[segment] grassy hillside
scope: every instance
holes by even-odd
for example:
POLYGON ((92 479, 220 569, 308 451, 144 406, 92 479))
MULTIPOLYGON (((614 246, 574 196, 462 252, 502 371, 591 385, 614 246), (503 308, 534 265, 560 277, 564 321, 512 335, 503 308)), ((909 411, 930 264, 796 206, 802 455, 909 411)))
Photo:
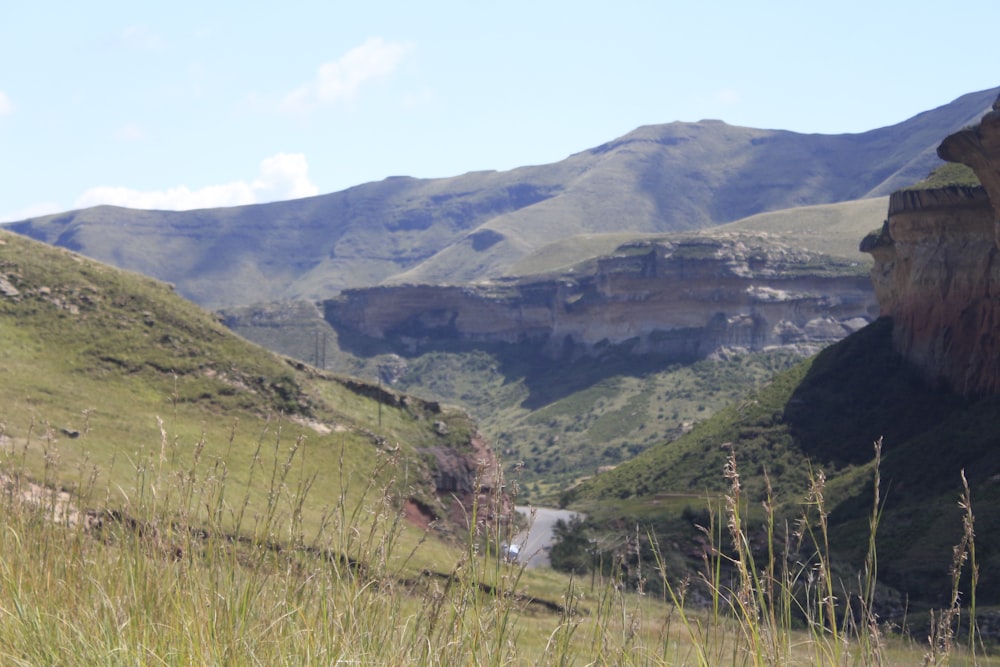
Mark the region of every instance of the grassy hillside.
POLYGON ((733 231, 771 235, 790 245, 839 258, 847 258, 869 268, 872 260, 869 254, 858 251, 859 240, 872 229, 878 228, 885 219, 888 207, 888 197, 876 197, 832 204, 806 206, 755 215, 705 232, 709 234, 733 231))
MULTIPOLYGON (((443 516, 437 529, 410 523, 412 506, 442 507, 433 496, 430 460, 419 450, 431 447, 466 451, 473 425, 463 413, 388 392, 379 397, 378 387, 332 376, 280 357, 233 335, 208 313, 177 297, 170 286, 0 231, 0 573, 0 661, 4 664, 322 664, 333 663, 456 664, 474 654, 485 661, 546 660, 545 656, 596 655, 591 646, 546 648, 568 612, 560 601, 569 580, 549 572, 525 572, 496 558, 498 542, 510 539, 510 526, 494 520, 506 502, 497 495, 466 507, 456 523, 443 516), (533 620, 515 629, 522 613, 533 620)), ((605 646, 609 652, 630 650, 615 641, 605 646)))
POLYGON ((972 187, 981 185, 979 178, 970 166, 959 163, 949 163, 944 164, 936 169, 926 178, 906 189, 932 189, 956 186, 972 187))
MULTIPOLYGON (((858 251, 859 240, 872 230, 880 226, 886 215, 888 204, 887 196, 866 199, 792 208, 758 214, 700 232, 703 236, 712 237, 720 234, 737 233, 752 235, 765 239, 770 235, 785 244, 832 257, 851 260, 867 268, 872 262, 870 255, 858 251)), ((670 238, 681 234, 666 234, 653 237, 647 234, 619 232, 615 233, 572 236, 541 247, 519 261, 507 270, 507 276, 521 276, 554 273, 580 266, 603 255, 608 255, 624 244, 652 238, 670 238)))
POLYGON ((225 468, 232 484, 246 485, 249 506, 255 513, 268 504, 268 480, 252 465, 264 452, 278 458, 295 448, 296 460, 287 483, 294 486, 313 478, 315 504, 301 510, 304 530, 314 530, 324 511, 346 492, 354 502, 378 462, 392 459, 409 473, 385 472, 401 502, 410 496, 429 507, 441 507, 433 493, 431 460, 420 451, 433 446, 468 451, 472 424, 463 413, 416 400, 377 400, 375 391, 279 357, 232 334, 211 315, 175 295, 167 285, 4 232, 0 236, 0 401, 0 440, 5 458, 39 481, 57 479, 70 490, 83 483, 107 490, 111 505, 129 504, 151 466, 167 477, 191 466, 194 453, 225 468))
POLYGON ((813 474, 822 470, 827 478, 825 493, 834 545, 845 562, 859 567, 867 540, 867 513, 871 510, 873 441, 884 438, 881 472, 885 506, 878 534, 880 581, 907 594, 913 603, 945 604, 950 584, 948 577, 952 546, 960 542, 963 518, 957 504, 963 470, 971 483, 981 567, 980 602, 998 603, 999 542, 994 528, 1000 520, 1000 495, 993 480, 1000 471, 1000 428, 997 396, 970 402, 930 388, 890 350, 891 321, 881 320, 781 375, 737 405, 726 408, 677 441, 656 445, 627 463, 583 483, 569 495, 577 507, 588 509, 603 520, 629 518, 661 525, 674 532, 660 541, 695 539, 689 524, 679 520, 683 512, 699 513, 728 490, 722 475, 730 445, 735 453, 742 485, 751 503, 764 497, 766 472, 778 503, 793 508, 806 494, 813 474))

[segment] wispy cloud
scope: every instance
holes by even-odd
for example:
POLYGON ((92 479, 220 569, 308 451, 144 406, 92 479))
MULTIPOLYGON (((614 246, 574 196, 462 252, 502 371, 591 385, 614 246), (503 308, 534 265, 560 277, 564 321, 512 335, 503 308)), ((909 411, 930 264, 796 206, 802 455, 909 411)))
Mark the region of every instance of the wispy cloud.
POLYGON ((14 106, 7 95, 0 89, 0 116, 11 115, 14 111, 14 106))
POLYGON ((100 186, 89 189, 80 196, 74 204, 75 209, 105 204, 143 209, 182 210, 243 205, 311 196, 318 193, 317 187, 309 181, 307 160, 303 154, 278 153, 261 161, 257 178, 251 181, 237 181, 194 189, 181 185, 164 190, 144 191, 118 186, 100 186))
POLYGON ((370 38, 363 44, 349 51, 338 59, 320 66, 314 79, 290 92, 281 102, 282 111, 298 114, 308 113, 321 106, 334 104, 355 98, 360 88, 369 81, 389 76, 401 65, 413 46, 407 43, 387 42, 380 38, 370 38))

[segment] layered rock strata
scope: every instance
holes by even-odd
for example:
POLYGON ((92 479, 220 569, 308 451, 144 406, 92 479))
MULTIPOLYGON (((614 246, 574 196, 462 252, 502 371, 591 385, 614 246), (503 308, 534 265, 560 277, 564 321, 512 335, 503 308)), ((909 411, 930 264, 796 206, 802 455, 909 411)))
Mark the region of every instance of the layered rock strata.
POLYGON ((875 257, 872 276, 882 315, 894 319, 893 342, 895 350, 923 371, 929 380, 965 395, 974 396, 1000 391, 1000 267, 997 257, 1000 228, 1000 107, 996 104, 978 125, 948 136, 937 150, 943 159, 968 165, 974 170, 983 187, 953 187, 931 190, 900 191, 891 195, 887 222, 879 236, 866 239, 861 248, 875 257))
POLYGON ((593 355, 613 346, 627 345, 631 352, 660 354, 681 358, 700 358, 724 348, 759 350, 772 346, 799 346, 805 353, 841 338, 869 322, 878 310, 869 281, 855 266, 833 267, 828 258, 785 246, 774 239, 732 237, 643 242, 622 247, 614 255, 602 259, 585 275, 566 274, 547 280, 494 282, 469 286, 402 285, 350 290, 325 303, 325 316, 330 323, 374 338, 391 340, 413 352, 449 341, 537 345, 553 357, 593 355))

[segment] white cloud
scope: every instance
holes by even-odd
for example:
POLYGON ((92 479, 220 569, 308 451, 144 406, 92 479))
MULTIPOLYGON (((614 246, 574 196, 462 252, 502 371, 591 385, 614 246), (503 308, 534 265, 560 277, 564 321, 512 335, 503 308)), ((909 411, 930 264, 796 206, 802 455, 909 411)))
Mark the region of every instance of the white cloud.
POLYGON ((309 112, 320 106, 332 104, 353 99, 362 85, 369 81, 390 75, 399 67, 406 55, 413 48, 411 44, 387 42, 380 38, 370 38, 363 44, 349 51, 337 60, 320 65, 314 80, 301 86, 285 96, 281 104, 282 111, 301 114, 309 112))
POLYGON ((312 196, 318 194, 318 188, 310 182, 308 175, 308 165, 304 154, 294 154, 280 153, 263 160, 260 165, 260 176, 252 183, 252 188, 256 195, 258 201, 272 201, 312 196))
POLYGON ((309 181, 307 160, 304 155, 280 153, 261 160, 258 177, 251 182, 237 181, 219 185, 213 185, 193 190, 183 185, 159 191, 143 191, 117 186, 99 186, 88 190, 75 201, 74 208, 81 208, 105 204, 142 209, 177 210, 234 206, 305 197, 317 194, 319 189, 309 181))
POLYGON ((14 113, 14 107, 8 96, 2 91, 0 91, 0 116, 8 115, 14 113))
POLYGON ((159 191, 141 191, 119 186, 100 186, 89 189, 75 201, 74 208, 83 208, 105 204, 142 209, 175 210, 185 210, 250 204, 255 202, 252 189, 246 182, 234 182, 229 184, 209 186, 195 190, 183 185, 159 191))

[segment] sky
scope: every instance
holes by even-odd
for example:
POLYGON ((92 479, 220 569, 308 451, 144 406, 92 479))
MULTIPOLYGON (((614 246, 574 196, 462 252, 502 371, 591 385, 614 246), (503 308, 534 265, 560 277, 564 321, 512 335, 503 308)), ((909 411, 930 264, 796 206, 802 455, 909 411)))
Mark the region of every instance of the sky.
POLYGON ((831 134, 860 132, 897 123, 968 93, 1000 86, 1000 61, 995 50, 1000 2, 973 0, 953 9, 938 1, 741 2, 544 0, 492 2, 342 0, 269 2, 214 0, 156 2, 0 0, 0 222, 101 204, 177 210, 265 202, 327 193, 396 175, 429 178, 555 162, 646 125, 711 118, 742 126, 831 134))

